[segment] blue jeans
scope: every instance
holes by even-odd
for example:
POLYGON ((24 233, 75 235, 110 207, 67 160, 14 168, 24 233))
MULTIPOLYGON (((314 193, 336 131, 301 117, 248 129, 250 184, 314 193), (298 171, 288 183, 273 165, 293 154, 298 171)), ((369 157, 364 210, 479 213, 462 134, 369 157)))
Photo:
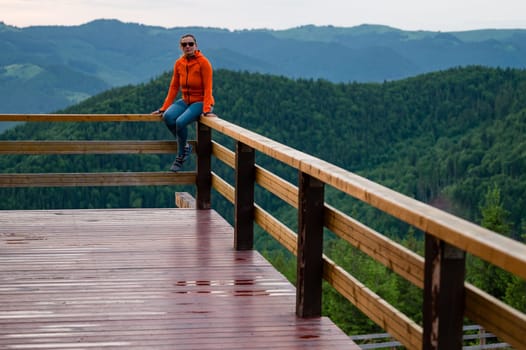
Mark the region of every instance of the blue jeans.
POLYGON ((163 114, 163 120, 168 128, 177 140, 178 144, 178 155, 182 156, 187 143, 188 133, 187 126, 191 123, 196 122, 199 118, 202 112, 203 106, 203 102, 198 102, 188 105, 181 99, 179 99, 172 104, 163 114))

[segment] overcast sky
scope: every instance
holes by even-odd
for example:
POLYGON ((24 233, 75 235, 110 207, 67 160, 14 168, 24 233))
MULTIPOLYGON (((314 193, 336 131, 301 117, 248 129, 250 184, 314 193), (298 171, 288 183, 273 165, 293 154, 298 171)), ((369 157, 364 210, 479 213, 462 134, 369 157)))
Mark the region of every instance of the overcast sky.
POLYGON ((0 20, 9 25, 20 27, 35 25, 76 25, 103 18, 165 27, 200 26, 224 28, 233 30, 262 28, 271 29, 285 29, 310 24, 348 27, 364 24, 382 24, 405 30, 458 31, 486 28, 519 28, 526 29, 526 0, 260 0, 78 0, 0 0, 0 20))

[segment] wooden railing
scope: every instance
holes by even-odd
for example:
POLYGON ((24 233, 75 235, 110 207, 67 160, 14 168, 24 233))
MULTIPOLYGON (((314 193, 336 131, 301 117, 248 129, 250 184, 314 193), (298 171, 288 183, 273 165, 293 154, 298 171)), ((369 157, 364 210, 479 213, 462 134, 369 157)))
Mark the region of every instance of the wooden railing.
MULTIPOLYGON (((477 323, 517 349, 526 349, 526 315, 464 281, 466 252, 472 254, 526 280, 526 245, 510 239, 397 192, 331 164, 218 118, 203 118, 197 126, 197 172, 172 173, 165 172, 143 173, 49 174, 0 174, 1 187, 195 184, 197 209, 210 209, 212 187, 234 205, 235 249, 252 249, 255 222, 297 257, 297 315, 301 317, 320 316, 321 311, 322 277, 367 316, 409 349, 460 349, 462 345, 462 329, 464 316, 477 323), (418 287, 423 288, 423 326, 419 325, 380 297, 322 253, 324 227, 328 229, 418 287), (379 209, 425 233, 425 256, 422 257, 324 202, 325 185, 379 209), (298 210, 298 233, 293 231, 254 202, 254 189, 257 184, 298 210), (256 151, 266 155, 298 171, 297 187, 255 163, 256 151), (212 171, 212 156, 235 170, 235 181, 232 185, 212 171), (227 136, 236 142, 234 151, 212 140, 212 130, 227 136)), ((163 141, 88 141, 0 141, 0 154, 159 153, 175 152, 175 143, 163 141)), ((146 115, 0 115, 0 121, 81 121, 85 122, 116 121, 159 121, 158 116, 146 115)))

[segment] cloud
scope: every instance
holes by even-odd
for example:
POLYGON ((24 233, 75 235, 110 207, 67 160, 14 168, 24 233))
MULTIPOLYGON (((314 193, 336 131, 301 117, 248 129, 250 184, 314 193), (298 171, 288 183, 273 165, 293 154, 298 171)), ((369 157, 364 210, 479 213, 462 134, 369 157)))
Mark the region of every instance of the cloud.
POLYGON ((235 29, 252 29, 257 28, 284 29, 308 24, 341 26, 348 27, 366 23, 387 25, 407 30, 440 30, 445 31, 484 28, 526 28, 526 0, 502 0, 489 2, 476 0, 400 0, 396 1, 388 0, 273 0, 259 1, 237 0, 152 0, 148 1, 140 0, 0 0, 1 20, 8 24, 19 26, 40 25, 76 25, 102 18, 112 18, 127 22, 131 22, 168 27, 183 26, 202 26, 235 29))

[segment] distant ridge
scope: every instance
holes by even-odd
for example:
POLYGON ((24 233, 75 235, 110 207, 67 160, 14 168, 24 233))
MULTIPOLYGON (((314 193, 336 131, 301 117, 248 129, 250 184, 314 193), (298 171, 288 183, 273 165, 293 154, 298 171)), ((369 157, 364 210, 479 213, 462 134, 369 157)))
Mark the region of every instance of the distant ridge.
POLYGON ((19 28, 0 23, 0 112, 52 112, 109 88, 148 81, 171 69, 173 62, 180 54, 177 43, 181 34, 191 31, 197 35, 200 47, 210 58, 215 68, 273 74, 294 78, 321 79, 337 82, 377 82, 396 80, 453 67, 476 65, 494 67, 526 69, 526 29, 493 29, 459 32, 406 31, 382 25, 366 24, 354 27, 343 27, 307 25, 284 30, 230 30, 218 28, 196 27, 178 27, 168 28, 131 23, 108 19, 99 19, 79 26, 39 26, 19 28), (28 80, 14 73, 12 68, 21 66, 33 67, 42 73, 28 80))

